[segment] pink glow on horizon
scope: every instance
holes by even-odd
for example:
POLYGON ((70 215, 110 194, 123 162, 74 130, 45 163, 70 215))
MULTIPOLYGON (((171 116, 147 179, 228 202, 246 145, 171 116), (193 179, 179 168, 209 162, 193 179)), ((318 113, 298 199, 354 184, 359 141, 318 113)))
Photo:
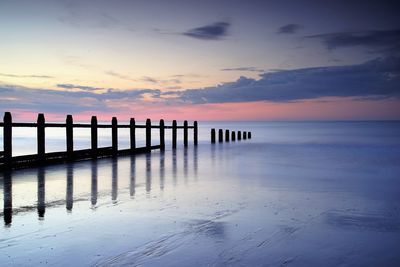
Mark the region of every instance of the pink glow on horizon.
MULTIPOLYGON (((324 98, 326 99, 308 100, 296 102, 278 103, 261 101, 255 102, 228 103, 216 104, 201 104, 196 105, 192 104, 167 105, 162 103, 121 103, 119 110, 126 108, 127 111, 104 112, 92 111, 88 111, 77 113, 71 113, 74 117, 74 121, 82 121, 89 122, 92 115, 96 115, 99 121, 110 121, 112 116, 117 116, 120 121, 126 121, 133 117, 139 121, 148 118, 157 121, 161 118, 168 120, 190 120, 209 121, 228 120, 232 121, 249 120, 400 120, 400 100, 393 99, 387 100, 355 100, 351 98, 324 98)), ((35 121, 38 113, 27 110, 15 109, 10 111, 13 115, 14 121, 35 121)), ((46 121, 64 121, 66 114, 54 113, 46 113, 46 121)))

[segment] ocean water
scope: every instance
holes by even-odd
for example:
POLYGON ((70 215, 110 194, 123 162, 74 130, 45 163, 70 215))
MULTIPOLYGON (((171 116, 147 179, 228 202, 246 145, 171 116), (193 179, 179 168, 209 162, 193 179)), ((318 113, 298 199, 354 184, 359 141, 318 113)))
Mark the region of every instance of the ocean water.
MULTIPOLYGON (((170 134, 167 130, 167 151, 161 152, 156 150, 148 154, 86 161, 0 173, 0 202, 4 204, 0 214, 4 226, 0 227, 0 266, 33 266, 44 265, 67 266, 391 266, 398 266, 400 261, 400 122, 199 122, 200 142, 198 147, 183 148, 181 132, 178 150, 170 150, 170 134), (210 145, 210 128, 251 131, 253 139, 210 145)), ((35 131, 14 131, 14 155, 35 153, 35 131)), ((63 130, 52 129, 46 132, 47 152, 65 149, 63 130)), ((75 148, 90 148, 89 130, 75 131, 75 148)), ((100 133, 100 145, 109 146, 110 131, 100 133)), ((128 132, 120 131, 120 147, 128 147, 128 132)), ((144 145, 144 131, 138 133, 139 145, 144 145)), ((158 131, 153 131, 153 143, 157 144, 158 131)))

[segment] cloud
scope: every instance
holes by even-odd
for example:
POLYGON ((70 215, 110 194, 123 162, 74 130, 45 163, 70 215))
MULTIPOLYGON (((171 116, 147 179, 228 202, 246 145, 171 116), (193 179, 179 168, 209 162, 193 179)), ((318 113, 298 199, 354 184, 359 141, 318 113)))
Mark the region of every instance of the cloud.
POLYGON ((20 75, 12 74, 0 73, 0 76, 14 78, 33 78, 46 79, 50 79, 54 78, 53 76, 43 75, 20 75))
POLYGON ((264 72, 264 70, 256 68, 257 67, 239 67, 235 68, 225 68, 220 70, 223 71, 241 71, 258 72, 264 72))
POLYGON ((135 79, 133 79, 128 76, 112 71, 106 71, 105 74, 107 74, 107 75, 115 77, 126 80, 135 81, 135 79))
POLYGON ((344 32, 331 33, 321 34, 306 36, 306 38, 311 39, 316 39, 321 40, 328 50, 332 50, 345 47, 363 47, 368 48, 370 52, 379 53, 384 53, 394 55, 399 55, 400 47, 400 28, 395 30, 382 30, 366 31, 344 32))
POLYGON ((139 89, 125 90, 110 88, 99 88, 87 86, 67 84, 59 84, 58 88, 69 89, 80 89, 80 91, 63 90, 65 91, 40 88, 29 88, 21 86, 0 84, 0 109, 4 111, 10 109, 18 109, 42 112, 53 112, 57 113, 64 112, 68 113, 86 111, 97 111, 102 112, 115 111, 119 108, 117 103, 124 101, 129 103, 140 102, 144 97, 159 98, 161 93, 158 89, 139 89), (99 94, 99 89, 104 90, 99 94))
POLYGON ((182 101, 198 104, 203 103, 215 103, 260 101, 285 102, 326 97, 354 97, 381 98, 400 97, 400 57, 377 59, 361 64, 346 66, 336 66, 309 68, 271 72, 262 74, 259 80, 244 77, 240 77, 237 81, 223 84, 218 86, 199 89, 191 89, 183 91, 176 91, 177 98, 182 101))
POLYGON ((228 28, 229 28, 231 24, 230 23, 221 21, 222 22, 218 22, 208 25, 191 29, 183 33, 182 34, 186 36, 198 39, 205 40, 219 40, 228 35, 228 28))
POLYGON ((282 26, 278 29, 277 33, 280 34, 292 34, 297 33, 302 26, 298 24, 288 24, 283 26, 282 26))
POLYGON ((88 86, 77 85, 71 84, 57 84, 58 89, 59 88, 68 89, 79 89, 83 91, 91 91, 102 90, 105 88, 100 88, 88 86))

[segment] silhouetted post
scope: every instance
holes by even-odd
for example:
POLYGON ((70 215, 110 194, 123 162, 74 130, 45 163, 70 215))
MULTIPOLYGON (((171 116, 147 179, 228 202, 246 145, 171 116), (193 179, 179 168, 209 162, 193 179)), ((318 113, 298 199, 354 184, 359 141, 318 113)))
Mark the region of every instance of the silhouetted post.
POLYGON ((223 130, 221 129, 219 129, 218 141, 221 143, 222 141, 223 143, 223 130))
POLYGON ((118 124, 117 119, 116 117, 112 117, 112 147, 113 155, 116 155, 118 151, 118 124))
POLYGON ((176 120, 173 120, 172 129, 172 148, 175 149, 176 149, 177 145, 177 124, 176 120))
POLYGON ((159 127, 160 125, 160 148, 161 150, 165 150, 165 126, 164 121, 162 118, 160 121, 159 127))
POLYGON ((230 141, 230 134, 228 129, 226 129, 225 134, 225 141, 228 142, 230 141))
POLYGON ((135 150, 136 148, 136 129, 135 120, 136 119, 132 118, 130 120, 130 146, 131 150, 135 150))
POLYGON ((146 121, 146 147, 147 149, 151 149, 151 121, 152 120, 148 119, 146 121))
POLYGON ((194 125, 193 135, 194 145, 197 146, 198 144, 198 125, 197 121, 194 121, 193 127, 194 125))
POLYGON ((247 135, 248 139, 251 139, 251 132, 248 132, 248 137, 247 135))
POLYGON ((246 140, 247 138, 247 133, 245 130, 243 133, 243 139, 246 140))
POLYGON ((40 113, 39 115, 38 113, 37 124, 37 149, 38 159, 39 161, 43 161, 45 158, 45 119, 44 114, 40 113))
POLYGON ((66 141, 67 155, 69 159, 72 159, 73 155, 73 119, 72 115, 67 115, 66 122, 66 141))
POLYGON ((238 131, 238 140, 241 140, 241 131, 238 131))
POLYGON ((184 147, 187 147, 188 145, 188 123, 185 119, 184 124, 184 147))
POLYGON ((4 158, 4 162, 6 166, 11 164, 12 154, 12 117, 10 112, 5 112, 3 122, 4 122, 3 131, 3 140, 4 158))
POLYGON ((231 140, 233 141, 237 140, 236 139, 235 131, 232 131, 231 134, 231 140))
POLYGON ((92 155, 95 157, 97 155, 98 141, 98 129, 97 118, 96 116, 92 116, 91 121, 91 145, 92 155))
POLYGON ((211 130, 211 143, 215 143, 216 141, 216 132, 214 128, 212 129, 211 130))

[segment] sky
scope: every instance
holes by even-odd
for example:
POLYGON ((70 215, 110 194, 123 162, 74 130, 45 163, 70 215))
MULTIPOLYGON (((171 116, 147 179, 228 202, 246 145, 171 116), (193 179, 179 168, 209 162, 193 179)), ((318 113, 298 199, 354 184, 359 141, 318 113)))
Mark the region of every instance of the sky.
POLYGON ((0 112, 10 111, 16 120, 33 120, 39 112, 45 113, 48 120, 64 120, 67 113, 79 120, 88 120, 93 114, 106 121, 114 115, 123 120, 133 117, 138 119, 217 120, 400 120, 400 1, 309 1, 204 0, 200 1, 152 0, 75 1, 63 0, 0 0, 0 112))

